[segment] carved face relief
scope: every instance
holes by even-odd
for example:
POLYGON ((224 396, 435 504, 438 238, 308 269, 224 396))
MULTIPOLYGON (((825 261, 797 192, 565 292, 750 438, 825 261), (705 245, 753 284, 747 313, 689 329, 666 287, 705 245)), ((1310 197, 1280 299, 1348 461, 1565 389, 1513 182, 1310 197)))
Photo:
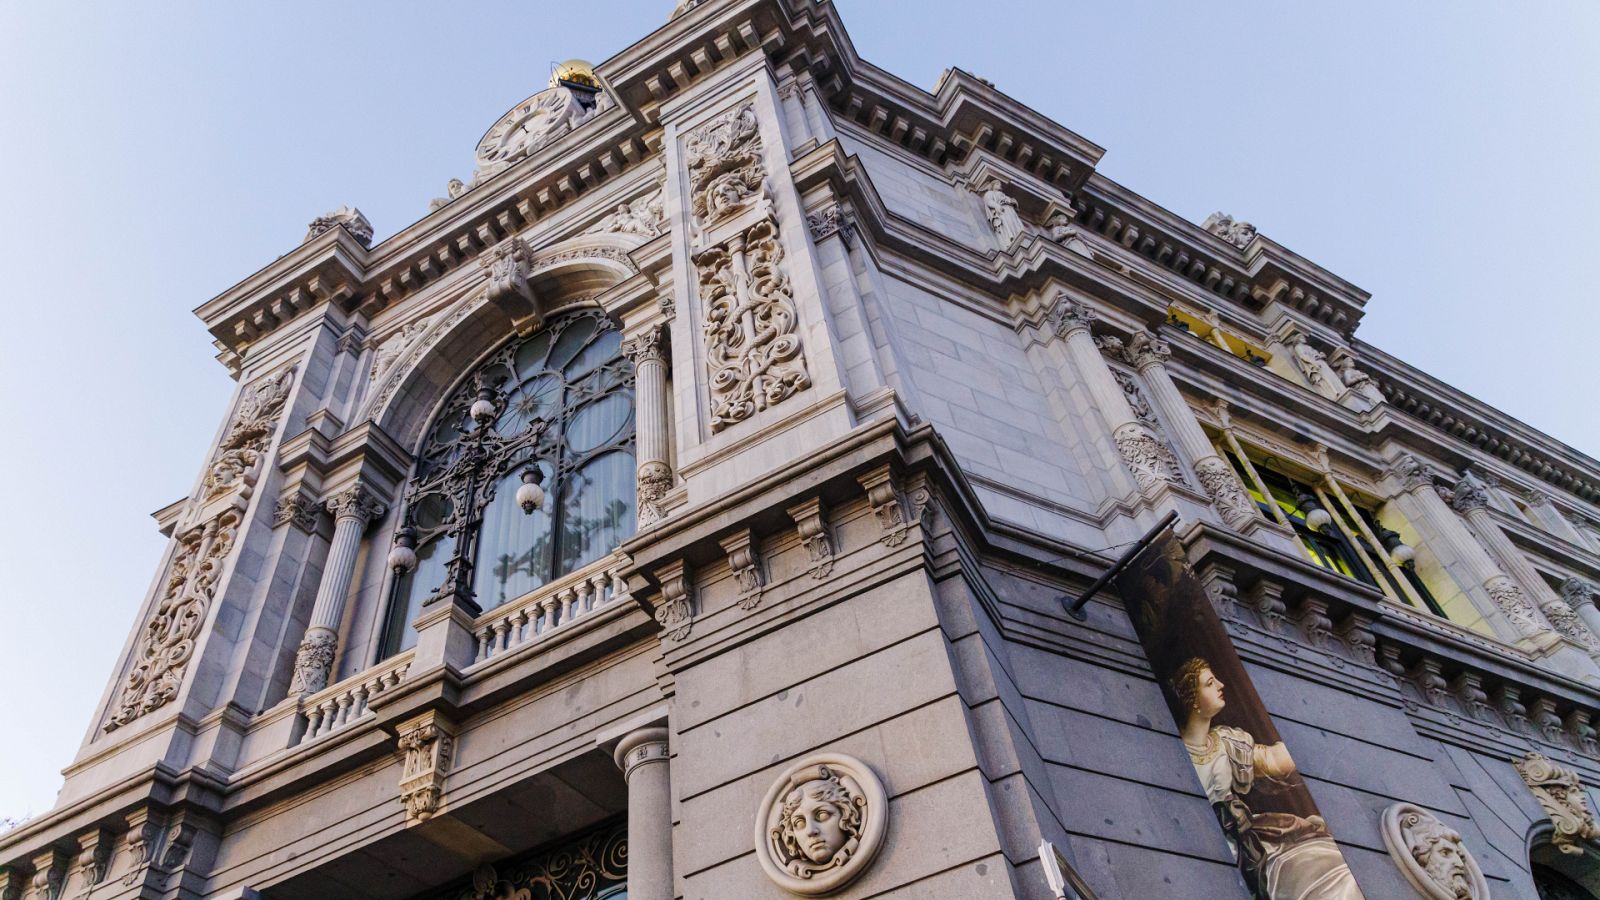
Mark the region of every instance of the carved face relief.
POLYGON ((1411 804, 1401 803, 1390 807, 1383 814, 1383 838, 1390 855, 1410 883, 1428 900, 1486 900, 1489 896, 1487 884, 1477 864, 1466 847, 1460 834, 1426 810, 1411 804))
POLYGON ((784 773, 768 792, 756 821, 757 855, 765 872, 781 887, 793 893, 812 896, 833 893, 860 875, 880 849, 887 826, 887 798, 874 772, 854 757, 823 753, 801 760, 784 773))

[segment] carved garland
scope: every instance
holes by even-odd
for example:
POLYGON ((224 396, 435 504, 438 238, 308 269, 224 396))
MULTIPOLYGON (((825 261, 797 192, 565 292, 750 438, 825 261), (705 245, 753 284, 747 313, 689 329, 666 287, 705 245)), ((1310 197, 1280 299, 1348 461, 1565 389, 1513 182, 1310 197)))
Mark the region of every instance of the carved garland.
POLYGON ((1600 839, 1600 830, 1578 775, 1574 770, 1558 765, 1536 752, 1530 752, 1513 764, 1523 780, 1550 818, 1555 830, 1551 841, 1561 852, 1571 855, 1583 855, 1585 843, 1600 839))

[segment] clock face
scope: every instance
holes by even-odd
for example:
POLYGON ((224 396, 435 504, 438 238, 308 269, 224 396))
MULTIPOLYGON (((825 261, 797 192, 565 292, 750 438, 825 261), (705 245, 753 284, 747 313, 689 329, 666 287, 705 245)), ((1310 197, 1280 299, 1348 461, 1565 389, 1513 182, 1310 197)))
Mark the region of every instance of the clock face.
POLYGON ((561 133, 570 118, 575 104, 570 91, 564 88, 553 88, 541 92, 517 105, 493 125, 479 143, 476 154, 477 163, 483 167, 500 166, 526 155, 561 133))

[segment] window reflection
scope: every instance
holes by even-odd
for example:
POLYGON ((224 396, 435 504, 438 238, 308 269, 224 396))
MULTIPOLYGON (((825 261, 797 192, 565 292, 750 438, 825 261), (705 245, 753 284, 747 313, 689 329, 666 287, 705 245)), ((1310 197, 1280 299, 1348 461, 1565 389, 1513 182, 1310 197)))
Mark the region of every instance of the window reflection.
POLYGON ((412 623, 430 597, 446 586, 458 545, 473 555, 456 563, 469 576, 474 602, 487 611, 600 559, 634 531, 635 520, 633 367, 620 355, 621 334, 600 311, 583 311, 552 320, 543 331, 508 342, 463 378, 430 427, 407 496, 406 524, 416 531, 418 567, 396 580, 382 648, 384 657, 405 649, 416 642, 412 623), (527 515, 514 501, 523 468, 537 466, 548 498, 545 507, 527 515), (488 431, 480 433, 468 410, 483 387, 492 390, 497 411, 488 431))

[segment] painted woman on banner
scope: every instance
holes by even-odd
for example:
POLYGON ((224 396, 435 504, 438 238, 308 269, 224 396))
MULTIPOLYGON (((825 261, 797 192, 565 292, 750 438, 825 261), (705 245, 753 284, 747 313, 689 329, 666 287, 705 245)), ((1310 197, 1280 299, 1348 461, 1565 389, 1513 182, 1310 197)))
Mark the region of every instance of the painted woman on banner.
POLYGON ((1321 816, 1262 810, 1283 805, 1271 796, 1304 791, 1293 760, 1282 742, 1260 745, 1248 731, 1238 727, 1212 724, 1225 705, 1224 686, 1205 659, 1195 656, 1183 664, 1171 678, 1171 687, 1187 714, 1180 733, 1208 798, 1233 849, 1241 871, 1254 897, 1260 900, 1358 900, 1363 896, 1321 816))

